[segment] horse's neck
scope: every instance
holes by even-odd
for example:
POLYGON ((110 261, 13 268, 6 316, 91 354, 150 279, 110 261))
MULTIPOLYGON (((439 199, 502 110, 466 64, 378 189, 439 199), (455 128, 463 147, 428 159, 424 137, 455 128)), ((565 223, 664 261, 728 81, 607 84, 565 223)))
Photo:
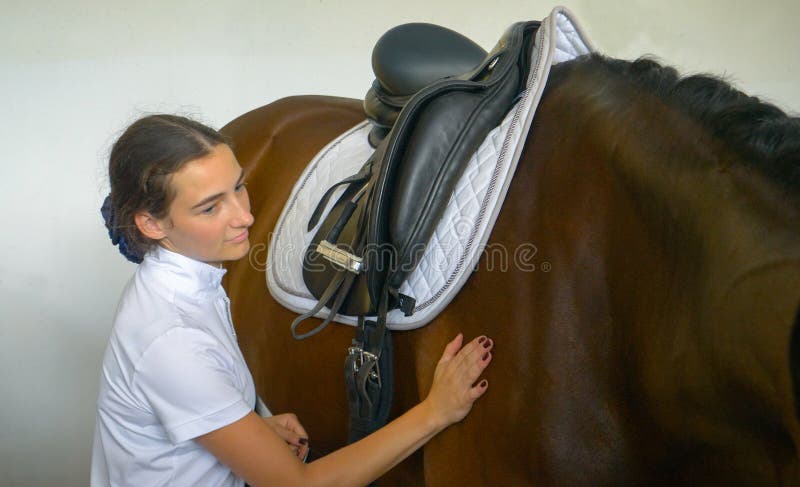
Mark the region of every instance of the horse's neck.
MULTIPOLYGON (((684 370, 674 378, 679 387, 693 386, 687 375, 697 377, 695 394, 703 395, 710 384, 705 381, 736 380, 729 387, 749 392, 752 400, 774 402, 768 406, 775 410, 791 403, 787 379, 789 370, 787 352, 791 329, 800 299, 800 248, 798 206, 789 203, 778 188, 737 159, 736 155, 683 114, 665 106, 643 108, 634 101, 626 117, 637 130, 621 134, 613 142, 616 150, 608 165, 619 185, 631 219, 617 219, 616 225, 624 229, 636 224, 646 246, 639 255, 632 255, 621 240, 614 248, 616 269, 624 274, 641 262, 637 277, 640 292, 638 321, 654 336, 646 361, 661 353, 666 363, 684 370)), ((630 300, 618 295, 619 307, 630 307, 630 300)), ((663 369, 652 373, 663 376, 663 369)))
MULTIPOLYGON (((791 332, 800 297, 800 241, 798 237, 798 209, 782 199, 775 185, 738 161, 735 155, 681 115, 667 109, 661 118, 639 123, 639 138, 628 135, 617 141, 617 155, 611 162, 638 225, 655 254, 630 257, 622 245, 617 248, 616 269, 629 269, 641 261, 638 289, 645 290, 638 301, 637 323, 629 324, 652 338, 639 357, 649 374, 650 399, 662 405, 660 415, 676 431, 698 441, 715 441, 746 451, 769 445, 773 438, 764 439, 764 432, 781 425, 788 451, 800 440, 794 409, 788 352, 791 332), (686 413, 702 418, 692 425, 686 421, 686 413), (648 267, 658 270, 652 274, 644 272, 648 267)), ((631 306, 631 301, 618 294, 616 310, 631 306)), ((626 227, 631 222, 619 221, 618 225, 626 227)))
MULTIPOLYGON (((664 430, 702 437, 709 422, 686 423, 687 407, 695 408, 691 415, 724 416, 723 423, 747 416, 740 408, 750 408, 753 430, 765 426, 752 418, 767 417, 796 429, 788 433, 800 440, 793 412, 788 360, 789 335, 800 298, 800 243, 797 230, 800 217, 798 206, 784 198, 772 184, 735 160, 738 156, 707 134, 695 121, 651 96, 633 93, 624 83, 573 76, 550 88, 538 115, 559 125, 558 146, 550 152, 561 155, 559 164, 575 164, 575 170, 597 178, 591 193, 606 200, 593 202, 608 208, 600 214, 605 221, 592 224, 595 232, 604 227, 606 234, 594 239, 605 244, 604 274, 611 324, 622 357, 619 365, 640 390, 631 390, 651 411, 664 430)), ((721 439, 726 433, 724 424, 718 432, 721 439)))

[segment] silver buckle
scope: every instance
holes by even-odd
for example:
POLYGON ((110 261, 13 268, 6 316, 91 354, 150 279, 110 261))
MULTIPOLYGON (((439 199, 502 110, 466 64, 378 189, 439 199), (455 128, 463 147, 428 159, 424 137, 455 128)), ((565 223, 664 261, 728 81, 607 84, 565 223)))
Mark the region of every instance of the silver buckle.
POLYGON ((324 239, 317 246, 315 250, 326 259, 348 271, 358 274, 364 269, 363 259, 355 255, 345 251, 339 248, 324 239))
POLYGON ((353 361, 353 373, 356 374, 364 364, 365 358, 372 361, 372 366, 373 370, 369 372, 369 378, 378 382, 379 387, 381 384, 381 380, 378 367, 378 358, 375 354, 365 351, 359 347, 353 346, 348 348, 348 355, 354 358, 353 361))

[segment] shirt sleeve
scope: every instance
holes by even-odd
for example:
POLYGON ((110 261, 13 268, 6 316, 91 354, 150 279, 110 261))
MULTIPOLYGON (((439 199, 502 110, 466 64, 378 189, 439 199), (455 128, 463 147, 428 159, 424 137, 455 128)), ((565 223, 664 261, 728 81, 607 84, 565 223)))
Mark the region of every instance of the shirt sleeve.
POLYGON ((271 412, 268 407, 260 396, 256 396, 256 402, 255 411, 259 416, 263 418, 267 418, 273 416, 271 412))
POLYGON ((235 358, 212 336, 200 330, 180 327, 173 329, 156 339, 147 349, 136 369, 134 386, 150 407, 174 444, 188 440, 228 425, 242 418, 253 410, 246 403, 236 372, 235 358))

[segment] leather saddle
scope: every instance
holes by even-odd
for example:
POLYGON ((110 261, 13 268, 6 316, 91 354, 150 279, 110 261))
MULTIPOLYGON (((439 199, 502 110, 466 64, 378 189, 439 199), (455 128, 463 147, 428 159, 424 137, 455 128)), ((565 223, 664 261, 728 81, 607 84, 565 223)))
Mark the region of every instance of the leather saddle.
POLYGON ((365 96, 364 111, 373 126, 369 139, 373 148, 385 137, 396 121, 401 110, 414 94, 437 80, 458 76, 472 71, 483 62, 488 53, 468 38, 454 31, 437 25, 424 23, 410 23, 395 27, 385 33, 377 42, 372 52, 372 65, 376 78, 365 96))
POLYGON ((334 192, 344 186, 344 191, 320 225, 305 254, 303 276, 308 289, 319 301, 318 306, 292 323, 292 332, 296 338, 304 338, 318 332, 338 313, 359 317, 376 316, 378 328, 384 328, 387 312, 398 307, 408 316, 414 311, 415 298, 399 293, 400 286, 416 267, 458 181, 469 159, 491 129, 498 125, 524 89, 535 32, 540 21, 514 23, 488 54, 470 40, 452 31, 430 24, 407 24, 388 31, 375 46, 372 61, 376 79, 365 98, 365 112, 374 126, 369 140, 378 147, 358 173, 334 185, 322 197, 308 224, 308 232, 316 227, 334 192), (296 329, 305 318, 315 315, 324 305, 330 309, 330 316, 321 325, 306 333, 298 333, 296 329))

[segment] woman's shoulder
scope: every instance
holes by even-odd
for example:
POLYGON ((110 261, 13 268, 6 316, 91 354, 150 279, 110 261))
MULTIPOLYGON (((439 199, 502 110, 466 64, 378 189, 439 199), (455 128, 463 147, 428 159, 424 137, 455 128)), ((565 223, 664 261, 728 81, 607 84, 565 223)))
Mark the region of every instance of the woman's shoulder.
POLYGON ((214 315, 213 303, 195 303, 179 293, 169 280, 163 279, 147 267, 147 258, 144 263, 139 267, 122 291, 114 319, 111 340, 131 358, 131 365, 138 362, 155 341, 167 339, 178 343, 209 339, 214 340, 207 323, 214 315))
POLYGON ((142 278, 141 274, 137 270, 122 291, 115 315, 110 338, 110 345, 119 348, 130 358, 131 365, 137 362, 154 341, 160 337, 170 333, 170 330, 184 328, 185 317, 167 289, 157 283, 142 278))
POLYGON ((160 327, 173 326, 180 322, 180 313, 168 288, 160 285, 160 283, 144 279, 138 269, 121 292, 114 320, 114 327, 125 329, 131 328, 138 329, 147 324, 160 327))

